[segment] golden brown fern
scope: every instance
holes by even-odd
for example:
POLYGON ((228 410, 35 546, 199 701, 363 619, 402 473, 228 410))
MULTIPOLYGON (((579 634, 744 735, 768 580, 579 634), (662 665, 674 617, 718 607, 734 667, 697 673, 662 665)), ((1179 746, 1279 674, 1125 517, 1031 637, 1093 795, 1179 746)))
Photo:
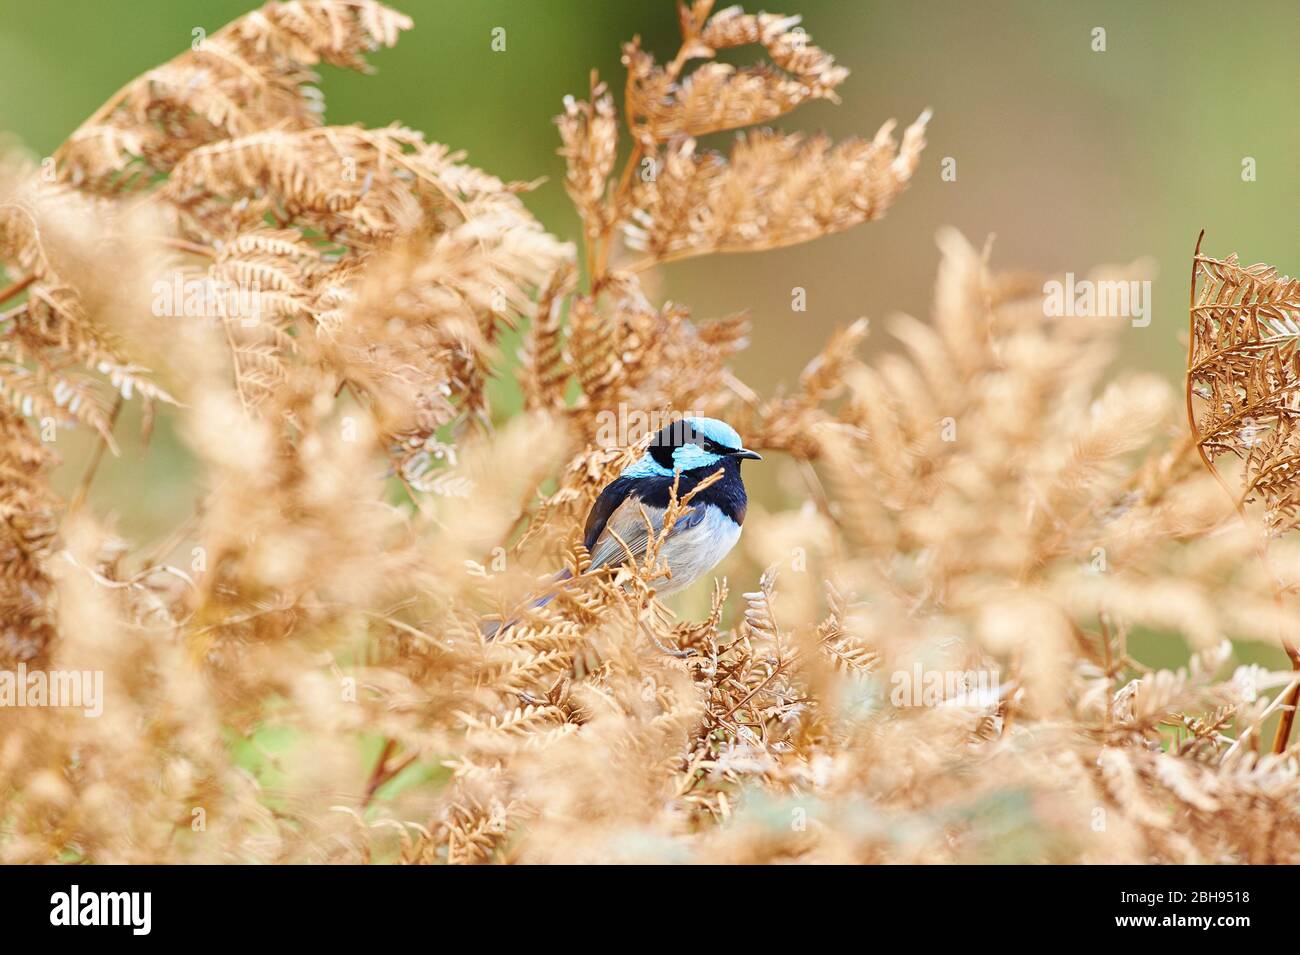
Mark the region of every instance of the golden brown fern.
MULTIPOLYGON (((1262 502, 1266 526, 1276 536, 1300 524, 1300 429, 1296 429, 1300 406, 1300 282, 1263 263, 1242 267, 1233 253, 1224 261, 1201 255, 1202 231, 1193 259, 1185 404, 1193 440, 1203 462, 1232 498, 1244 518, 1247 504, 1262 502), (1227 453, 1241 460, 1240 492, 1234 492, 1216 467, 1216 460, 1227 453)), ((1274 751, 1281 753, 1287 746, 1300 694, 1300 686, 1290 693, 1275 736, 1274 751)), ((1288 631, 1279 638, 1294 667, 1300 671, 1300 653, 1288 631)), ((1265 544, 1259 549, 1260 561, 1272 576, 1265 544)), ((1281 583, 1275 585, 1279 610, 1284 595, 1281 583)))
POLYGON ((381 46, 393 47, 400 32, 411 27, 409 18, 373 0, 322 0, 306 3, 272 1, 207 37, 197 37, 191 49, 126 85, 77 130, 54 155, 60 178, 81 188, 108 194, 147 188, 155 176, 167 174, 186 154, 203 145, 271 129, 296 130, 319 126, 322 106, 311 67, 321 62, 358 70, 366 69, 365 53, 381 46))
POLYGON ((1188 412, 1198 449, 1209 466, 1226 453, 1243 461, 1242 489, 1237 499, 1240 503, 1263 502, 1267 523, 1276 532, 1296 527, 1300 503, 1300 482, 1295 478, 1300 461, 1300 442, 1296 426, 1300 411, 1300 280, 1290 279, 1266 264, 1240 265, 1235 254, 1222 261, 1199 254, 1199 243, 1194 265, 1187 380, 1188 412))

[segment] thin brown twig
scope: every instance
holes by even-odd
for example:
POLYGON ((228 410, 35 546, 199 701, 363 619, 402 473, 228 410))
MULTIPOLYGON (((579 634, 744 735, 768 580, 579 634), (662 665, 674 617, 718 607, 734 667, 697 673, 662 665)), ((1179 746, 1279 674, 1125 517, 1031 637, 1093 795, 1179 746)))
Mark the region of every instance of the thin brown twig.
POLYGON ((397 744, 395 739, 389 738, 386 742, 369 780, 365 794, 361 804, 362 809, 369 806, 380 788, 399 774, 418 758, 418 753, 409 754, 391 768, 387 768, 386 764, 391 757, 397 744))
POLYGON ((34 273, 25 278, 14 282, 0 291, 0 305, 16 296, 25 290, 36 281, 37 277, 34 273))

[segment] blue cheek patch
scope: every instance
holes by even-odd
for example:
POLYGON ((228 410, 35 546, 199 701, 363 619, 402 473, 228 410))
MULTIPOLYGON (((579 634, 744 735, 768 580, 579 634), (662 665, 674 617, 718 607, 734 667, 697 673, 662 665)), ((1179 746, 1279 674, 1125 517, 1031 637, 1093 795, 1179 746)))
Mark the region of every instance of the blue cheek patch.
POLYGON ((708 466, 716 465, 723 459, 719 455, 707 452, 694 444, 686 444, 674 450, 673 457, 674 464, 680 470, 685 471, 708 466))
POLYGON ((624 469, 620 476, 634 478, 641 477, 672 476, 673 472, 663 467, 647 452, 641 459, 624 469))
MULTIPOLYGON (((674 449, 673 456, 674 465, 677 470, 686 471, 702 467, 716 466, 723 460, 722 456, 707 452, 692 443, 674 449)), ((634 478, 641 477, 671 477, 675 472, 663 467, 647 452, 643 457, 622 471, 621 476, 634 478)))

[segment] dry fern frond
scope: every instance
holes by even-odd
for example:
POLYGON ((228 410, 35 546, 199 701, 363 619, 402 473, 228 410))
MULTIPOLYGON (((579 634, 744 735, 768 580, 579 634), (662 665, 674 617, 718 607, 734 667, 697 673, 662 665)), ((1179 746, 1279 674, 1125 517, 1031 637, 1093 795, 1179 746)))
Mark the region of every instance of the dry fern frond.
POLYGON ((920 159, 928 110, 906 130, 900 145, 892 140, 893 121, 884 124, 871 142, 848 141, 834 146, 827 139, 756 130, 739 139, 729 163, 718 155, 696 153, 695 136, 766 122, 815 97, 837 101, 834 90, 848 74, 827 53, 808 43, 797 18, 768 14, 750 15, 733 6, 713 14, 713 0, 678 4, 682 43, 675 58, 661 69, 635 39, 624 47, 623 63, 628 71, 623 120, 635 142, 615 188, 607 189, 616 150, 617 129, 607 88, 592 75, 590 102, 566 101, 564 115, 558 118, 567 166, 566 184, 585 224, 588 269, 594 294, 610 283, 611 256, 616 233, 621 230, 630 248, 647 253, 632 271, 691 255, 774 248, 808 240, 880 217, 907 185, 920 159), (713 61, 683 76, 690 60, 713 58, 720 49, 761 43, 773 62, 740 69, 713 61))
POLYGON ((187 154, 203 145, 271 129, 296 130, 319 126, 322 104, 311 67, 321 62, 362 71, 368 67, 363 55, 378 47, 395 45, 399 32, 413 26, 409 18, 373 0, 315 0, 306 3, 272 1, 207 37, 197 38, 192 49, 129 83, 78 129, 54 155, 60 177, 77 187, 110 194, 149 187, 154 177, 166 174, 187 154))
POLYGON ((693 138, 672 142, 655 160, 658 171, 652 178, 635 183, 632 193, 635 212, 624 229, 629 247, 647 253, 652 261, 666 261, 704 253, 750 251, 775 248, 807 241, 881 217, 909 182, 919 160, 927 114, 907 128, 900 146, 892 139, 893 121, 884 125, 872 141, 847 141, 834 145, 824 136, 783 135, 769 130, 753 131, 737 142, 728 161, 713 153, 698 154, 693 138))
POLYGON ((566 160, 566 189, 584 223, 588 245, 593 245, 610 226, 610 211, 605 203, 607 183, 615 162, 617 149, 617 123, 612 99, 605 84, 598 82, 593 75, 589 101, 576 101, 572 96, 565 99, 565 113, 556 120, 563 145, 560 153, 566 160))
POLYGON ((748 15, 735 5, 710 16, 712 1, 707 0, 680 7, 683 42, 680 53, 667 68, 659 68, 636 40, 624 46, 623 63, 628 68, 627 118, 633 137, 647 146, 679 136, 695 136, 765 122, 788 112, 809 99, 821 98, 839 102, 834 91, 848 75, 848 70, 835 65, 833 57, 808 42, 807 33, 797 28, 801 17, 769 14, 748 15), (682 77, 683 66, 691 59, 712 59, 718 50, 761 43, 775 66, 762 63, 741 69, 710 61, 682 77))
POLYGON ((508 205, 511 198, 499 180, 456 166, 460 156, 437 144, 426 144, 419 133, 399 126, 373 130, 350 127, 328 127, 294 131, 274 129, 195 148, 179 162, 164 187, 164 196, 177 208, 181 224, 200 241, 225 238, 223 231, 232 220, 244 228, 253 228, 270 219, 317 233, 335 243, 367 249, 380 239, 423 231, 436 234, 447 222, 463 220, 467 205, 508 205))
POLYGON ((56 462, 52 453, 37 440, 24 421, 0 407, 0 439, 6 452, 0 467, 0 617, 3 629, 0 633, 0 668, 13 669, 17 663, 41 661, 55 632, 55 621, 50 602, 52 584, 47 572, 57 529, 57 513, 60 503, 48 486, 48 476, 56 462))
POLYGON ((1198 254, 1194 259, 1187 383, 1187 409, 1199 451, 1209 467, 1225 452, 1243 460, 1241 503, 1263 501, 1269 526, 1278 531, 1295 527, 1300 500, 1300 482, 1295 478, 1300 451, 1296 438, 1300 383, 1300 281, 1279 275, 1275 269, 1263 264, 1241 267, 1235 254, 1222 261, 1198 254))
POLYGON ((0 346, 0 398, 23 417, 60 423, 80 423, 97 431, 116 454, 109 411, 115 400, 141 399, 148 417, 155 402, 174 403, 174 399, 149 377, 149 370, 131 361, 119 333, 102 320, 101 313, 115 313, 140 301, 125 302, 137 289, 121 289, 94 272, 90 262, 131 258, 135 250, 102 223, 86 228, 86 217, 101 216, 110 227, 117 221, 114 211, 87 201, 67 190, 42 182, 31 168, 19 162, 0 165, 0 262, 8 263, 12 274, 26 276, 3 293, 8 300, 22 294, 26 299, 0 313, 4 339, 0 346), (75 285, 65 278, 86 269, 96 278, 75 285))
MULTIPOLYGON (((1193 439, 1204 464, 1234 500, 1244 518, 1247 504, 1262 501, 1266 526, 1274 535, 1295 528, 1300 520, 1300 482, 1295 478, 1300 455, 1295 416, 1300 412, 1300 351, 1300 280, 1291 280, 1265 264, 1241 267, 1235 254, 1222 261, 1200 255, 1203 232, 1197 242, 1192 272, 1186 399, 1187 416, 1193 439), (1235 494, 1216 468, 1216 460, 1226 452, 1242 460, 1240 495, 1235 494)), ((1300 694, 1299 686, 1289 693, 1275 739, 1274 752, 1285 751, 1300 694)), ((1279 620, 1280 641, 1296 668, 1300 668, 1300 653, 1279 620)), ((1275 599, 1280 613, 1286 584, 1275 581, 1275 599)), ((1258 553, 1266 571, 1271 572, 1266 547, 1258 553)))

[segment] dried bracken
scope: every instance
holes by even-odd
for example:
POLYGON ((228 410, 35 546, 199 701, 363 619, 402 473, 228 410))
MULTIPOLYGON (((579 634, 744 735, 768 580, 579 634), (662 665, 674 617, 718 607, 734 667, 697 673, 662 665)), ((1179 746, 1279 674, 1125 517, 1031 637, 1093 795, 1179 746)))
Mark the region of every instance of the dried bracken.
POLYGON ((84 189, 111 193, 147 188, 155 176, 168 173, 179 160, 200 146, 271 130, 296 131, 319 127, 322 105, 311 67, 322 62, 364 71, 366 51, 395 44, 401 31, 412 27, 409 18, 372 0, 318 0, 298 3, 272 2, 209 36, 197 36, 191 50, 136 79, 121 90, 71 136, 55 157, 60 176, 84 189))
MULTIPOLYGON (((1289 279, 1263 263, 1242 268, 1235 254, 1222 261, 1200 255, 1201 234, 1193 260, 1186 400, 1189 425, 1203 462, 1234 499, 1244 518, 1247 504, 1262 501, 1266 526, 1273 535, 1295 528, 1300 520, 1300 444, 1296 439, 1296 419, 1300 411, 1300 355, 1296 354, 1300 331, 1300 280, 1289 279), (1242 461, 1239 496, 1220 476, 1215 461, 1226 452, 1242 461)), ((1300 688, 1291 688, 1274 739, 1274 752, 1285 752, 1300 695, 1300 688)), ((1300 655, 1290 628, 1278 636, 1294 667, 1300 672, 1300 655)), ((1266 544, 1260 547, 1261 568, 1271 574, 1266 544)), ((1286 586, 1279 578, 1276 597, 1281 606, 1286 586)))
POLYGON ((373 0, 270 2, 120 92, 57 152, 54 182, 16 161, 0 171, 0 395, 0 665, 103 674, 102 709, 0 706, 0 860, 51 862, 1300 862, 1299 743, 1266 754, 1265 730, 1290 711, 1300 678, 1233 662, 1233 640, 1275 645, 1300 590, 1300 545, 1280 536, 1259 573, 1260 524, 1242 516, 1195 458, 1237 452, 1274 528, 1291 523, 1295 288, 1266 270, 1199 258, 1191 384, 1210 401, 1188 436, 1163 380, 1111 374, 1115 321, 1047 317, 1038 280, 995 273, 989 250, 945 229, 933 320, 895 319, 899 350, 864 362, 865 319, 835 333, 790 391, 762 394, 729 371, 754 330, 743 316, 699 322, 681 303, 652 301, 643 271, 689 255, 774 248, 878 218, 903 191, 920 161, 926 116, 894 142, 891 123, 867 143, 744 130, 728 159, 698 151, 696 136, 768 122, 811 99, 833 99, 846 73, 787 17, 680 3, 681 49, 663 66, 631 42, 622 117, 598 76, 558 119, 567 189, 583 221, 583 256, 542 229, 509 185, 408 128, 323 127, 309 68, 321 62, 357 69, 411 23, 373 0), (662 538, 688 502, 676 497, 638 564, 593 572, 579 533, 589 505, 655 430, 625 420, 692 411, 733 420, 796 494, 753 501, 741 550, 696 616, 672 611, 654 593, 662 538), (93 469, 68 503, 53 494, 51 427, 80 424, 117 452, 116 407, 142 400, 183 434, 198 461, 196 514, 162 541, 119 541, 88 495, 93 469), (509 373, 503 344, 520 338, 519 414, 492 407, 488 383, 509 373), (1140 632, 1189 647, 1185 667, 1152 671, 1131 646, 1140 632), (716 62, 718 50, 758 44, 771 62, 741 70, 716 62), (1252 414, 1262 430, 1248 441, 1237 419, 1252 414))
POLYGON ((1294 528, 1300 503, 1300 481, 1296 480, 1297 450, 1297 418, 1300 414, 1300 280, 1279 276, 1276 270, 1262 263, 1246 267, 1240 265, 1235 254, 1221 261, 1199 254, 1195 256, 1188 375, 1188 408, 1197 443, 1208 465, 1227 452, 1243 461, 1241 502, 1263 501, 1269 525, 1276 530, 1294 528), (1200 399, 1200 414, 1195 414, 1194 399, 1200 399))

